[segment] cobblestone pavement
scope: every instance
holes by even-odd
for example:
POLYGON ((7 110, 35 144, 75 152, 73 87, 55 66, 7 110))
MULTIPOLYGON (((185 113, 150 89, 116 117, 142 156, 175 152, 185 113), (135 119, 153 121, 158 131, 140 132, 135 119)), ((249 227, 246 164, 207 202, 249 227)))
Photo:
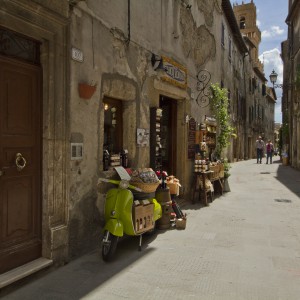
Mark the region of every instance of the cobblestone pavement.
POLYGON ((231 191, 221 196, 216 196, 215 200, 207 207, 202 207, 200 203, 193 205, 189 203, 182 207, 188 216, 186 230, 173 229, 159 232, 151 237, 145 237, 142 252, 137 251, 138 239, 131 238, 121 241, 118 247, 115 261, 111 263, 103 263, 99 248, 59 269, 54 270, 14 288, 8 293, 0 295, 7 300, 20 299, 107 299, 159 299, 252 300, 300 300, 300 173, 288 166, 281 165, 276 159, 272 165, 256 164, 256 160, 243 161, 232 164, 229 182, 231 191))

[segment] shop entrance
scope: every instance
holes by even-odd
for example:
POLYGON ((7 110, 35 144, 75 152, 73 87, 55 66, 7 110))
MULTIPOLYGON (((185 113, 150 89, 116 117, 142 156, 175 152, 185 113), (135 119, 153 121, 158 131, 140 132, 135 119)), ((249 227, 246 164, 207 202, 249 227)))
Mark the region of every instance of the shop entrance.
POLYGON ((176 100, 164 96, 160 96, 160 108, 162 109, 161 130, 161 143, 162 149, 161 148, 162 161, 162 170, 166 170, 169 175, 176 174, 176 167, 177 147, 176 149, 177 141, 177 105, 176 100))
POLYGON ((0 63, 0 274, 22 265, 40 257, 42 248, 41 227, 41 184, 42 180, 41 163, 42 137, 41 100, 41 82, 42 74, 40 66, 26 61, 27 54, 16 49, 21 43, 13 43, 17 38, 6 32, 0 36, 1 43, 1 37, 5 36, 7 45, 11 42, 11 47, 7 47, 11 53, 5 53, 1 46, 0 63), (23 57, 16 57, 20 52, 23 57))

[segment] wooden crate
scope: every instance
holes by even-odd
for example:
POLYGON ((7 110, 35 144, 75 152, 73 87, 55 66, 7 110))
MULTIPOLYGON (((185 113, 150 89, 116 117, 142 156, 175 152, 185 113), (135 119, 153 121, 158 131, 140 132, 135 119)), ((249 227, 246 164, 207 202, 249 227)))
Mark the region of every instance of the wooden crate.
POLYGON ((148 203, 150 204, 134 206, 133 211, 133 218, 136 233, 141 233, 150 230, 154 228, 154 219, 153 221, 154 204, 152 203, 148 203))

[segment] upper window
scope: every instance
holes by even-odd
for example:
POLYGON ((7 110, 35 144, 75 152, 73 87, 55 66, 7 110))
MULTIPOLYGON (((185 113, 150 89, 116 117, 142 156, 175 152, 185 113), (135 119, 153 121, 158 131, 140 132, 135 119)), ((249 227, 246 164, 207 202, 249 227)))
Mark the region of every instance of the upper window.
POLYGON ((241 17, 240 20, 240 29, 245 29, 246 28, 245 17, 241 17))
POLYGON ((228 56, 230 61, 231 61, 232 55, 232 42, 230 36, 229 38, 229 43, 228 56))
POLYGON ((8 56, 35 64, 40 64, 40 42, 37 41, 24 36, 18 33, 0 27, 0 54, 8 56))
POLYGON ((223 23, 222 22, 222 26, 221 31, 222 29, 221 36, 221 45, 224 46, 225 44, 225 27, 223 23))

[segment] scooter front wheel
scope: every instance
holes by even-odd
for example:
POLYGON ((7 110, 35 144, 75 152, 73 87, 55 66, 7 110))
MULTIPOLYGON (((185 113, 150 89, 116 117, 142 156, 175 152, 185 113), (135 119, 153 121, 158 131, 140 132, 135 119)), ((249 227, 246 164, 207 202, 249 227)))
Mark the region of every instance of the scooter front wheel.
POLYGON ((114 254, 116 250, 118 241, 118 237, 112 234, 108 231, 105 231, 104 233, 104 237, 102 243, 102 257, 104 261, 110 261, 114 255, 114 254))

